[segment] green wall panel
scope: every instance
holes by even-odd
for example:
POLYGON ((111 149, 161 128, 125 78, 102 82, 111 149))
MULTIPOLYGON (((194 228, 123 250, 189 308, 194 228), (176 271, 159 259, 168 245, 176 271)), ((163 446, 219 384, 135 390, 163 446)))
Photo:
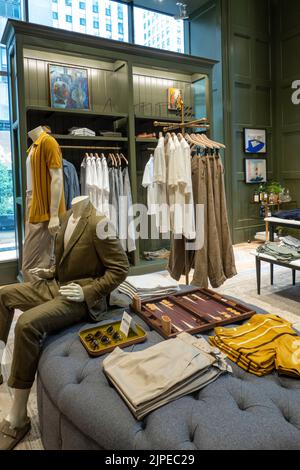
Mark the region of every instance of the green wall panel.
POLYGON ((239 83, 235 83, 235 104, 236 118, 235 123, 240 125, 245 126, 251 125, 253 118, 253 114, 254 102, 252 101, 251 86, 247 84, 239 83))
POLYGON ((249 37, 244 37, 240 35, 234 35, 234 48, 235 54, 234 69, 234 73, 238 75, 243 78, 250 79, 252 74, 251 51, 251 43, 249 37))
POLYGON ((285 185, 289 188, 293 199, 297 202, 298 208, 300 204, 300 106, 292 103, 291 97, 293 91, 291 87, 293 80, 300 79, 300 62, 298 59, 300 48, 300 2, 297 0, 286 0, 284 1, 274 0, 273 33, 274 57, 276 57, 275 69, 276 75, 276 100, 275 104, 276 128, 276 149, 278 161, 278 166, 280 177, 285 185))
MULTIPOLYGON (((291 87, 292 79, 290 81, 290 85, 281 89, 281 97, 280 104, 282 111, 282 126, 284 127, 297 124, 300 125, 300 105, 297 106, 293 104, 291 97, 292 97, 292 91, 291 87)), ((300 78, 300 69, 299 71, 299 80, 300 78)))
POLYGON ((300 79, 299 72, 299 60, 296 60, 297 54, 295 57, 295 53, 297 50, 299 58, 300 46, 300 32, 296 35, 282 40, 281 50, 282 56, 282 79, 289 79, 295 77, 300 79))
POLYGON ((269 81, 271 78, 271 67, 270 48, 270 44, 271 43, 259 40, 256 40, 255 45, 255 79, 260 80, 269 81))
POLYGON ((272 125, 272 116, 271 89, 268 87, 257 87, 255 93, 255 102, 256 106, 255 113, 255 122, 257 126, 268 127, 272 125))
POLYGON ((281 10, 280 12, 280 16, 282 27, 282 33, 289 32, 295 28, 300 27, 300 4, 299 0, 282 0, 280 6, 281 10))

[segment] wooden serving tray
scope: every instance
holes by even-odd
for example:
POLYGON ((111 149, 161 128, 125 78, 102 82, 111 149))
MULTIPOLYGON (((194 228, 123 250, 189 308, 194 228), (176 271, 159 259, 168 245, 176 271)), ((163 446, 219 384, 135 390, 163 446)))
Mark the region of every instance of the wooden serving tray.
POLYGON ((138 334, 136 334, 131 328, 129 331, 128 337, 123 336, 120 332, 121 321, 117 321, 100 326, 96 326, 83 330, 78 333, 81 342, 87 351, 90 356, 97 357, 111 352, 117 347, 124 348, 131 345, 143 342, 147 339, 147 334, 143 328, 139 325, 135 323, 135 327, 138 334), (97 332, 110 338, 110 344, 102 344, 100 340, 97 340, 98 348, 94 349, 90 341, 87 340, 88 335, 93 335, 94 337, 97 332), (118 332, 121 336, 121 340, 113 340, 112 335, 107 333, 107 329, 112 325, 114 332, 118 332))
POLYGON ((241 304, 239 304, 208 289, 202 289, 196 288, 187 292, 156 298, 142 302, 138 296, 134 298, 131 307, 148 325, 154 329, 166 339, 173 338, 183 332, 187 332, 191 334, 203 333, 219 326, 235 323, 245 320, 253 316, 256 312, 241 304), (171 319, 171 333, 167 334, 163 327, 162 317, 167 316, 171 319))

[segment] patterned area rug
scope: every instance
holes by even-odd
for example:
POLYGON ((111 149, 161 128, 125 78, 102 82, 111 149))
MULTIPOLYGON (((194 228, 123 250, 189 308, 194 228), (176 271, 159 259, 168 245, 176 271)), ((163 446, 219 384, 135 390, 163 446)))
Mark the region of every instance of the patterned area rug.
MULTIPOLYGON (((254 257, 250 254, 253 249, 253 245, 242 245, 235 248, 237 266, 239 274, 235 277, 224 284, 218 291, 225 295, 235 297, 243 303, 251 304, 260 307, 268 312, 279 315, 292 323, 296 329, 300 330, 300 311, 299 307, 300 297, 300 281, 296 286, 292 286, 292 274, 290 270, 285 269, 278 267, 275 271, 275 285, 270 287, 269 265, 264 263, 262 271, 262 295, 258 297, 256 289, 256 280, 254 264, 254 257)), ((32 424, 32 430, 24 440, 17 448, 17 450, 42 450, 43 448, 40 436, 37 408, 36 395, 36 387, 34 386, 30 396, 28 409, 32 424)), ((0 387, 0 418, 2 419, 7 414, 12 398, 11 391, 5 383, 0 387)), ((9 342, 3 358, 3 374, 6 381, 9 373, 13 347, 13 327, 9 338, 9 342)), ((17 319, 19 313, 16 313, 15 320, 17 319)))

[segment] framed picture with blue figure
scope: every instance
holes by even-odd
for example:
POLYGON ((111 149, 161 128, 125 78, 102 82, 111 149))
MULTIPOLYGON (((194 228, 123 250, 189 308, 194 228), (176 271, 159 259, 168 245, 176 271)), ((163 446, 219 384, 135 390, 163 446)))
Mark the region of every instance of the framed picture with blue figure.
POLYGON ((266 183, 267 181, 267 160, 265 159, 258 159, 253 158, 249 159, 245 159, 245 175, 246 179, 245 182, 249 184, 253 184, 266 183))
POLYGON ((88 69, 79 67, 75 67, 67 65, 57 64, 48 64, 49 73, 50 105, 53 108, 68 109, 75 109, 90 110, 89 80, 89 76, 88 69))
POLYGON ((266 129, 244 128, 244 149, 245 153, 250 154, 267 154, 267 133, 266 129))

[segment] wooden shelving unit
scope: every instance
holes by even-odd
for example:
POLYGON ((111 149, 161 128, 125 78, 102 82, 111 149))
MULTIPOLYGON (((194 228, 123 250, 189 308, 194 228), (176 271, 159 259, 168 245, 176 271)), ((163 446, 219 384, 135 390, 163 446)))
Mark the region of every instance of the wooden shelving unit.
POLYGON ((124 113, 114 112, 107 112, 105 111, 101 112, 89 110, 67 109, 53 108, 45 106, 27 106, 26 108, 27 112, 35 112, 56 113, 60 113, 70 115, 77 115, 84 116, 110 118, 115 120, 128 117, 128 114, 124 113))
POLYGON ((59 134, 52 134, 53 137, 58 140, 62 140, 83 141, 91 141, 122 142, 128 142, 128 137, 114 137, 108 136, 110 137, 100 136, 78 136, 59 134))

